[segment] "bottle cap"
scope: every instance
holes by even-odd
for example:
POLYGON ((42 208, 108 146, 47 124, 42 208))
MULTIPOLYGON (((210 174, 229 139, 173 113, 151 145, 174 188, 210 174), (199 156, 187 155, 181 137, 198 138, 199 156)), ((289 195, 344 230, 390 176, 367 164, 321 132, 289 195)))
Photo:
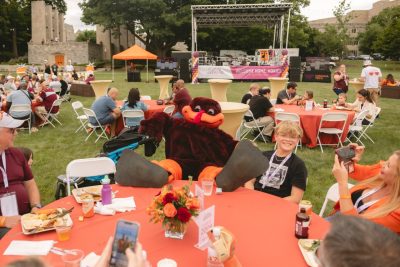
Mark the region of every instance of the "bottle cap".
POLYGON ((219 238, 221 235, 221 229, 218 227, 214 227, 213 229, 212 227, 212 232, 215 238, 219 238))
POLYGON ((101 184, 110 184, 110 180, 107 174, 101 181, 101 184))

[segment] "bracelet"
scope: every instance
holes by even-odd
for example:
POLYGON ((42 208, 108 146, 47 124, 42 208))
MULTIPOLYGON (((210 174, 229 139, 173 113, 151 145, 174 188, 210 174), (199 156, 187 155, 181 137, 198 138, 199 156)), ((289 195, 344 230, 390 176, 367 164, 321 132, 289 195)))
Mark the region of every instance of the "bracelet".
POLYGON ((340 199, 351 199, 351 195, 349 194, 345 195, 340 195, 340 199))
POLYGON ((31 206, 31 209, 36 208, 41 209, 42 207, 43 206, 39 203, 40 204, 33 204, 29 205, 31 206))

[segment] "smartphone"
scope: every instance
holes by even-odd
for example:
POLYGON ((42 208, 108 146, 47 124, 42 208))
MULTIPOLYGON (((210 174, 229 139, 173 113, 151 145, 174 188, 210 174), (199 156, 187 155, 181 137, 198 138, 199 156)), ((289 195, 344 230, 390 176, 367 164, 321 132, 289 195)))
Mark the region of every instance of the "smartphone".
POLYGON ((139 228, 139 223, 122 220, 118 220, 117 224, 112 247, 112 251, 110 261, 110 266, 115 267, 123 267, 128 266, 128 260, 125 254, 126 248, 130 248, 134 251, 137 240, 139 228))
POLYGON ((339 161, 344 163, 344 165, 349 173, 355 172, 354 171, 354 164, 352 160, 355 156, 355 150, 349 146, 341 148, 335 150, 335 153, 338 155, 339 161))

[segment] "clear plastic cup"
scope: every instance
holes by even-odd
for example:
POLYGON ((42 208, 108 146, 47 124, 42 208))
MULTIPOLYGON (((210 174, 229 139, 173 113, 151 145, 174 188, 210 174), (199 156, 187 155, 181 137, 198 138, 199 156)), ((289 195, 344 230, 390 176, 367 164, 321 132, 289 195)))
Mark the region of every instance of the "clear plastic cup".
POLYGON ((214 183, 214 181, 210 180, 204 180, 201 182, 202 188, 203 192, 204 190, 204 195, 207 196, 211 196, 212 194, 213 187, 214 183))
POLYGON ((67 267, 80 267, 80 264, 82 260, 84 257, 84 253, 82 250, 76 249, 72 249, 74 250, 69 250, 67 254, 62 255, 62 261, 64 262, 64 266, 67 267))
POLYGON ((58 239, 58 241, 66 241, 70 239, 72 225, 63 225, 59 226, 55 226, 56 231, 58 239))

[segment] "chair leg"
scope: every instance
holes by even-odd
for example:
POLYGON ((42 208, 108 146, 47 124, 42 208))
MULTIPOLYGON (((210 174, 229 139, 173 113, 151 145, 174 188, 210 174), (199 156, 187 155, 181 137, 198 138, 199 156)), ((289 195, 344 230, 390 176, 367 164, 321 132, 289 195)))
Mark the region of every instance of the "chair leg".
POLYGON ((93 132, 97 130, 92 128, 91 127, 92 130, 88 135, 85 140, 85 142, 88 140, 93 133, 93 132))
POLYGON ((322 154, 324 152, 322 146, 322 144, 320 140, 319 135, 317 137, 317 141, 320 147, 322 154))

